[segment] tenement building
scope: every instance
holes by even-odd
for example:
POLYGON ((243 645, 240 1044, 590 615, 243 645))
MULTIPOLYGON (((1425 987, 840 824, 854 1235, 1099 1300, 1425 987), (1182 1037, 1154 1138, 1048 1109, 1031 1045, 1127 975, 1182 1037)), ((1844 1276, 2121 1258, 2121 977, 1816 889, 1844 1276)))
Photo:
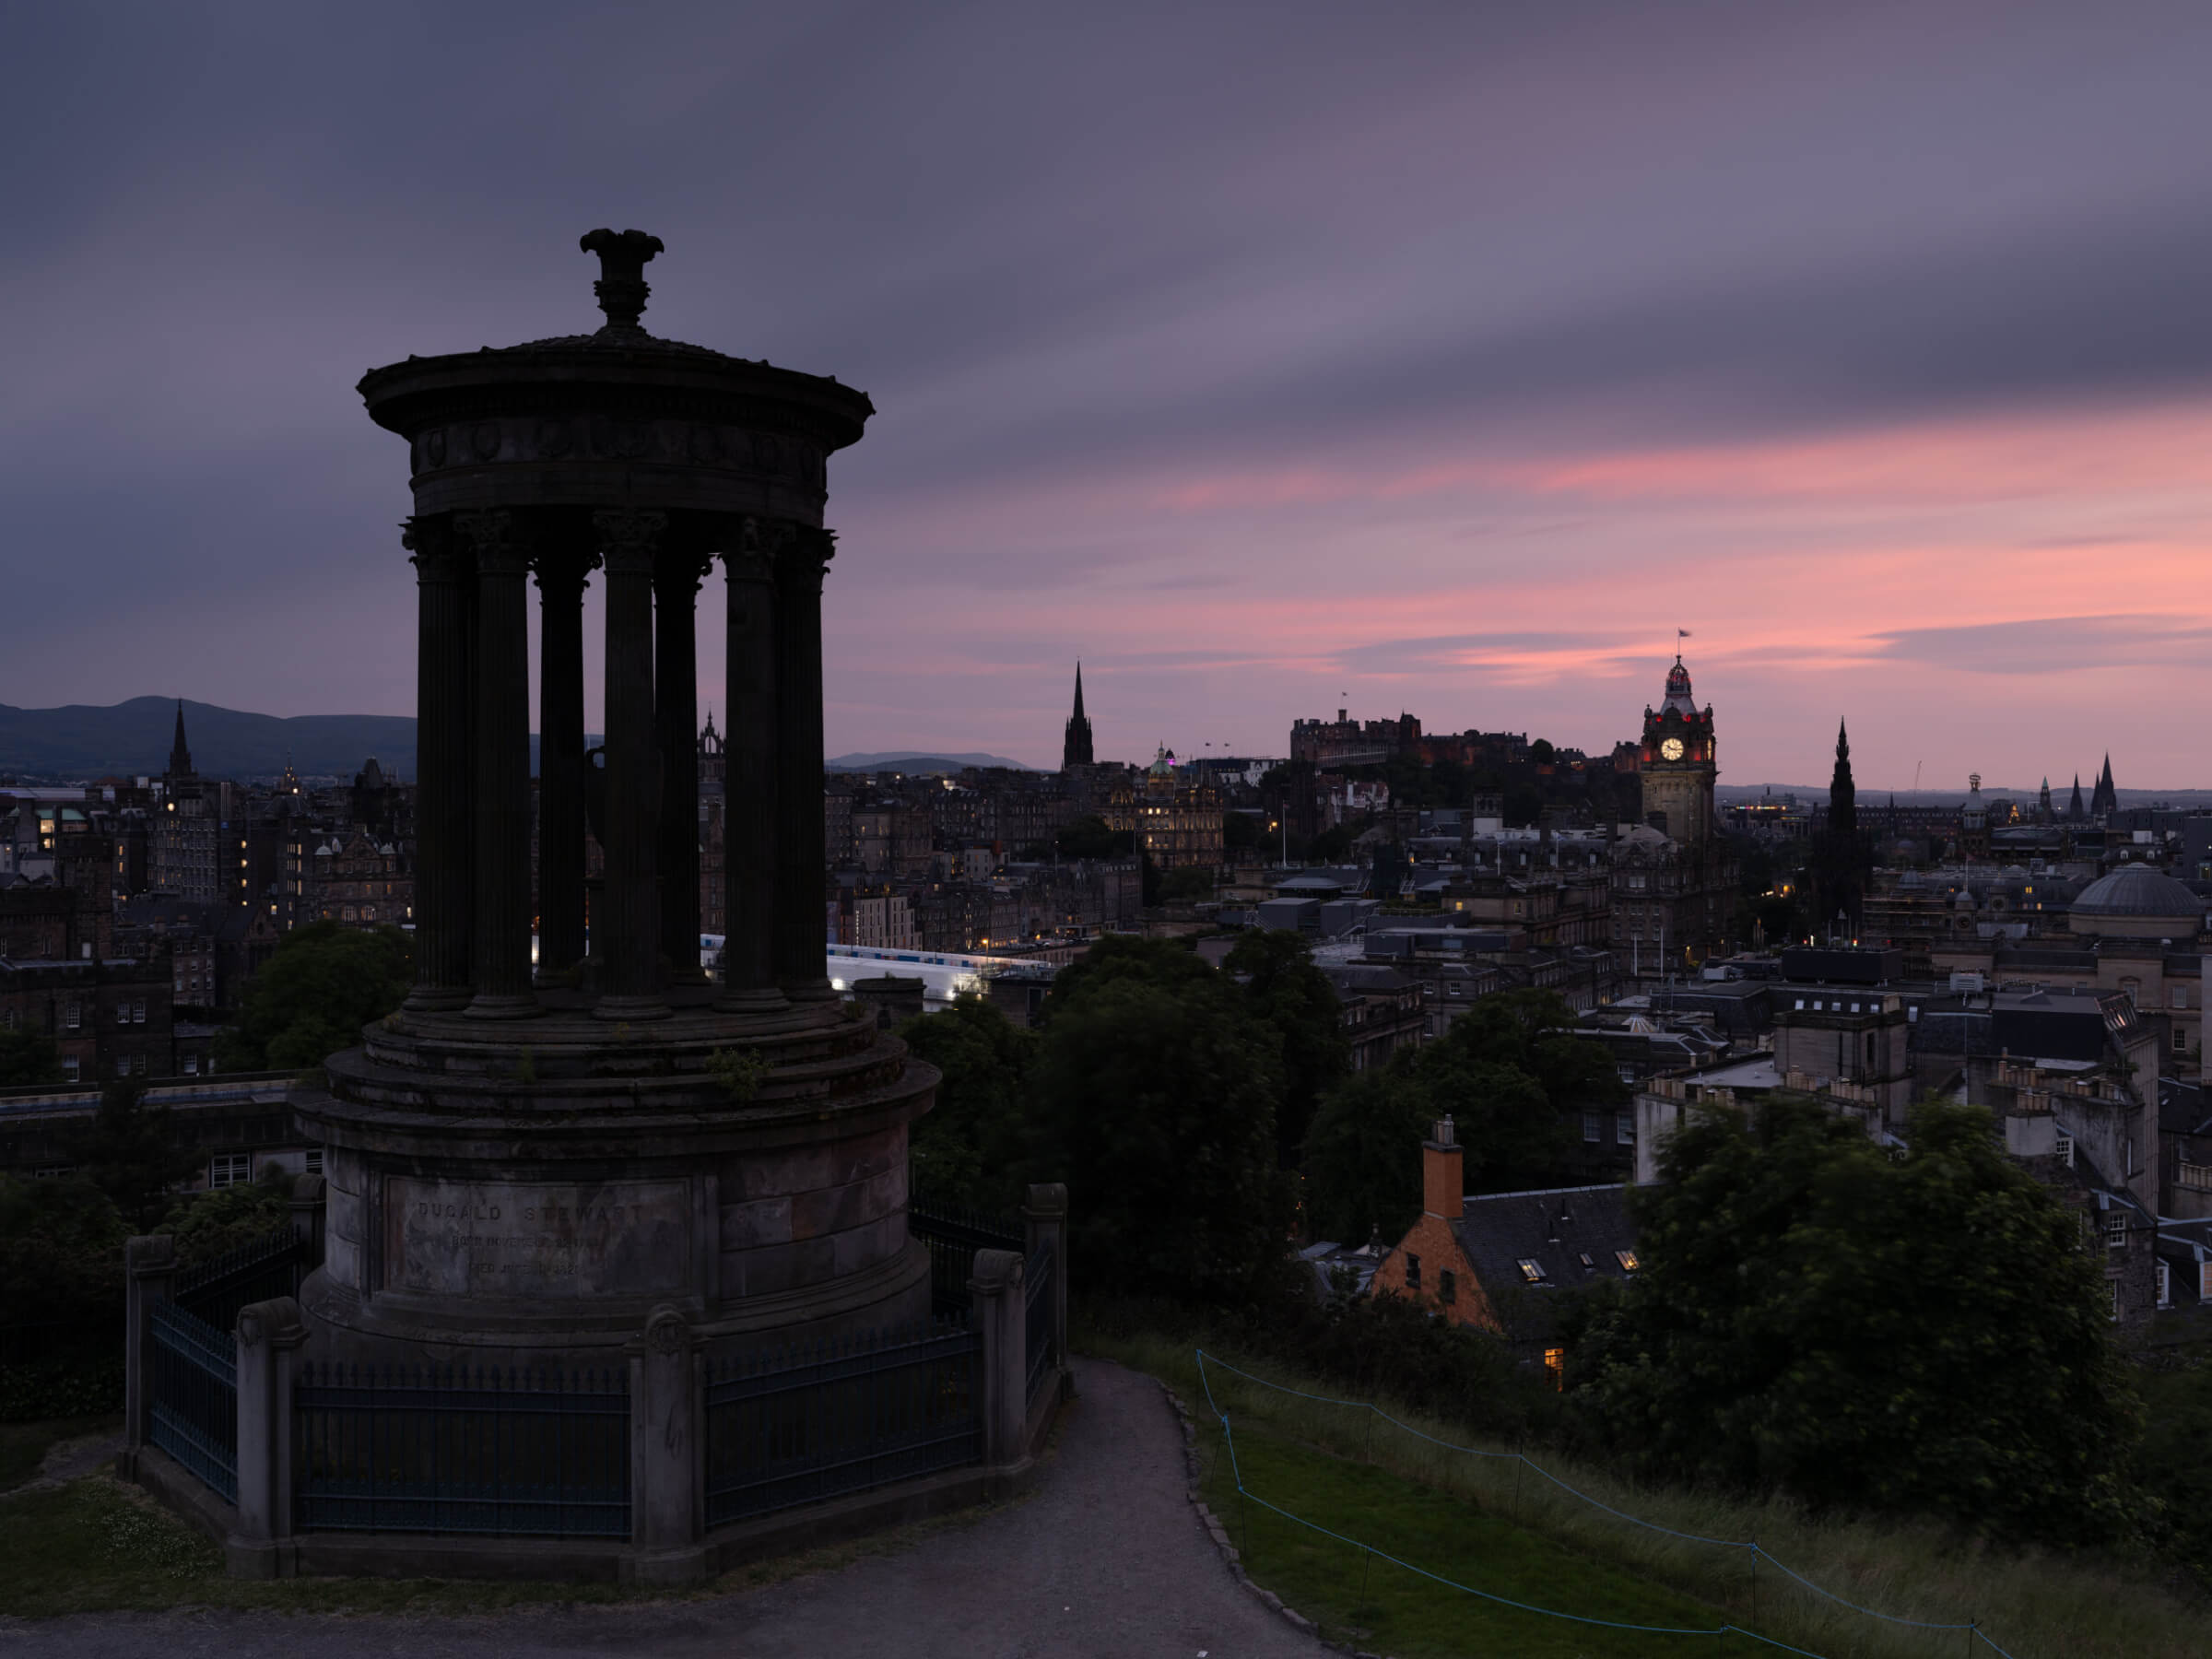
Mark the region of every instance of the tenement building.
POLYGON ((1178 777, 1173 756, 1162 747, 1143 774, 1126 778, 1113 785, 1101 816, 1111 830, 1134 833, 1137 850, 1149 855, 1160 869, 1185 867, 1219 868, 1223 853, 1223 809, 1220 792, 1208 778, 1187 781, 1178 777))

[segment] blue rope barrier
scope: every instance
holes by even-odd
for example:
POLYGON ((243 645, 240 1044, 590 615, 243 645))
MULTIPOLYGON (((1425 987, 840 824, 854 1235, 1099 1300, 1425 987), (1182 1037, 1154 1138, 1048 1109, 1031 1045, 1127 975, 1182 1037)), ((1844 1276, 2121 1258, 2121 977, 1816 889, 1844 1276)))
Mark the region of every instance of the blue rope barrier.
POLYGON ((1313 1402, 1368 1410, 1406 1432, 1445 1450, 1502 1460, 1515 1460, 1578 1500, 1629 1524, 1686 1541, 1719 1547, 1748 1549, 1812 1592, 1864 1616, 1908 1627, 1935 1630, 1971 1630, 1997 1653, 2006 1653, 1974 1625, 1959 1622, 1927 1621, 1881 1612, 1854 1603, 1820 1585, 1779 1560, 1754 1540, 1725 1540, 1677 1531, 1615 1508, 1572 1487, 1521 1453, 1500 1453, 1442 1441, 1404 1423, 1371 1402, 1324 1396, 1291 1388, 1243 1371, 1201 1348, 1194 1350, 1203 1386, 1209 1404, 1228 1434, 1229 1419, 1215 1402, 1206 1373, 1209 1363, 1263 1387, 1313 1402))

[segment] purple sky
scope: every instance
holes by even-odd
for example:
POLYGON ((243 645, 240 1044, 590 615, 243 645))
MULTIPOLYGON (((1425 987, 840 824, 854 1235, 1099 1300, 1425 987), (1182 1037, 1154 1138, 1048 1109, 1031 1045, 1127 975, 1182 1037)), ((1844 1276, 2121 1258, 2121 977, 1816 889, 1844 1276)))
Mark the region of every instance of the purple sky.
POLYGON ((2212 10, 2200 4, 1790 6, 52 6, 16 17, 0 65, 1 288, 10 324, 0 415, 7 584, 0 616, 0 701, 31 706, 170 692, 270 713, 409 712, 413 583, 393 525, 407 510, 403 448, 365 418, 351 385, 371 364, 595 326, 582 229, 636 225, 664 237, 649 328, 862 385, 882 413, 830 473, 841 550, 826 595, 830 749, 983 748, 1052 764, 1078 654, 1102 755, 1283 751, 1293 715, 1418 712, 1430 729, 1511 728, 1602 751, 1656 701, 1677 626, 1720 733, 1724 781, 1824 781, 1837 715, 1848 714, 1863 786, 2086 776, 2109 747, 2124 785, 2202 784, 2212 656, 2212 10))

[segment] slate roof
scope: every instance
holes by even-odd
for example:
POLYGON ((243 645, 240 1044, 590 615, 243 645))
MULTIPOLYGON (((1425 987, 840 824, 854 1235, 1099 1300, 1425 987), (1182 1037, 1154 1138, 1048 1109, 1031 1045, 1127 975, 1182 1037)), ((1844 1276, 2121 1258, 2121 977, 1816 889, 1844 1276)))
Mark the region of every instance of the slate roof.
POLYGON ((1636 1230, 1628 1212, 1624 1184, 1607 1184, 1466 1197, 1453 1230, 1478 1282, 1487 1287, 1515 1285, 1529 1288, 1575 1288, 1601 1278, 1622 1279, 1630 1276, 1618 1253, 1635 1258, 1636 1230), (1520 1265, 1524 1260, 1535 1263, 1542 1276, 1532 1280, 1520 1265))

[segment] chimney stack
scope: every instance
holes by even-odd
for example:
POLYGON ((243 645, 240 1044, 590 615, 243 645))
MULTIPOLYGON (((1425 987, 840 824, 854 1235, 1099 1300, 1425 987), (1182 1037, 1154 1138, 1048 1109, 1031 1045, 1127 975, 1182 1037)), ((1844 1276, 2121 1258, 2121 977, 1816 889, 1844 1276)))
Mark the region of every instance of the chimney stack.
POLYGON ((1464 1208, 1463 1154, 1456 1144, 1453 1119, 1448 1115, 1434 1122, 1431 1137, 1423 1144, 1423 1206, 1425 1213, 1449 1221, 1459 1219, 1464 1208))

